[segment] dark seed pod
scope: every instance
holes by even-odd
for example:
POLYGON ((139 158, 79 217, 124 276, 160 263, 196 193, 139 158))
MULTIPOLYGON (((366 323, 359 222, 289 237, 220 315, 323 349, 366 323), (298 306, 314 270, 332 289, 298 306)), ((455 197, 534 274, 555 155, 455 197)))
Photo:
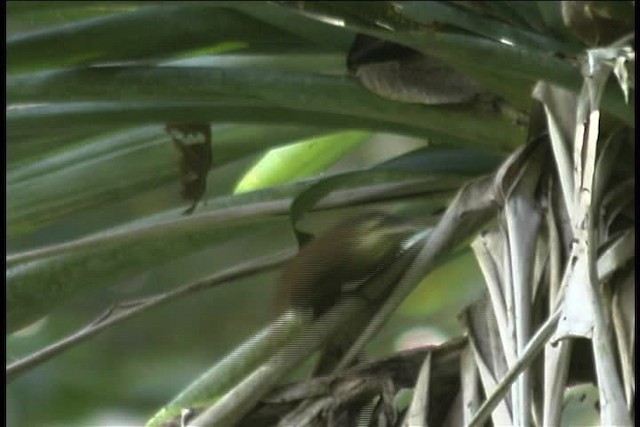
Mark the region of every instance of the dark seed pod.
POLYGON ((347 67, 352 76, 367 89, 382 97, 397 101, 430 105, 456 104, 469 102, 487 91, 478 84, 437 59, 402 45, 358 33, 348 53, 347 60, 347 67))
POLYGON ((181 188, 181 196, 186 200, 191 201, 191 206, 184 211, 182 215, 187 215, 191 214, 206 191, 206 184, 207 176, 212 164, 211 131, 209 123, 172 123, 166 125, 165 129, 171 137, 174 145, 180 154, 179 165, 181 188))

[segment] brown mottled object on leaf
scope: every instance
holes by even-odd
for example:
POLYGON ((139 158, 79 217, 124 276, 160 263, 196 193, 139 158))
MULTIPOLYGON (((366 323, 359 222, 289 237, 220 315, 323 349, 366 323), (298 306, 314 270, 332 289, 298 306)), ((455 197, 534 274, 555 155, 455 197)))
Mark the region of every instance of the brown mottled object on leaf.
POLYGON ((347 60, 347 67, 350 72, 364 87, 382 97, 397 101, 430 105, 441 105, 467 103, 486 93, 486 89, 438 59, 402 45, 358 33, 348 53, 347 60))
POLYGON ((165 128, 171 137, 174 145, 180 153, 179 165, 181 188, 181 195, 184 199, 192 202, 191 206, 184 211, 182 215, 187 215, 191 214, 206 191, 206 185, 207 175, 212 165, 211 131, 209 123, 168 123, 165 128))

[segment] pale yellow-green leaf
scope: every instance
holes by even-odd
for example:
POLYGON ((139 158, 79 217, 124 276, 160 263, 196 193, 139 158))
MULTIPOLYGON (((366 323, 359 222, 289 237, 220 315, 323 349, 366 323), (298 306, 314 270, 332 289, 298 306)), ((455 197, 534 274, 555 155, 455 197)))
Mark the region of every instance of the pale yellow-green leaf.
POLYGON ((235 189, 235 194, 247 192, 293 181, 297 179, 313 176, 323 171, 370 137, 371 132, 355 131, 347 131, 305 140, 289 145, 271 150, 254 165, 239 181, 235 189))

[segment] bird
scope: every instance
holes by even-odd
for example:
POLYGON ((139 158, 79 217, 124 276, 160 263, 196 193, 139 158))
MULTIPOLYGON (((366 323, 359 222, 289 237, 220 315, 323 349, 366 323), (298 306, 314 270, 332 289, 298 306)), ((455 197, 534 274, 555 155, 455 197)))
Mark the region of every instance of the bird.
MULTIPOLYGON (((276 295, 276 305, 278 313, 290 309, 311 320, 316 319, 338 302, 343 295, 358 291, 358 286, 389 265, 402 251, 402 243, 418 230, 417 225, 404 218, 381 212, 369 212, 345 219, 305 245, 283 270, 278 283, 276 295)), ((321 357, 313 375, 318 375, 328 373, 344 349, 349 334, 336 334, 342 338, 342 343, 328 343, 325 347, 325 354, 330 355, 331 363, 321 357)))

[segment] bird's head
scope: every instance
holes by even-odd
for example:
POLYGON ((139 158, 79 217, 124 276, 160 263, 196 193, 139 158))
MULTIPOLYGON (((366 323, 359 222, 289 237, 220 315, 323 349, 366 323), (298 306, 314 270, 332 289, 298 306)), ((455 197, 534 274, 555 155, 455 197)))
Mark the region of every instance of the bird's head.
POLYGON ((355 218, 345 224, 347 229, 351 228, 356 246, 358 252, 379 254, 380 257, 384 257, 391 252, 395 252, 400 250, 401 244, 413 234, 420 230, 420 227, 406 219, 392 215, 378 212, 372 212, 355 218))

